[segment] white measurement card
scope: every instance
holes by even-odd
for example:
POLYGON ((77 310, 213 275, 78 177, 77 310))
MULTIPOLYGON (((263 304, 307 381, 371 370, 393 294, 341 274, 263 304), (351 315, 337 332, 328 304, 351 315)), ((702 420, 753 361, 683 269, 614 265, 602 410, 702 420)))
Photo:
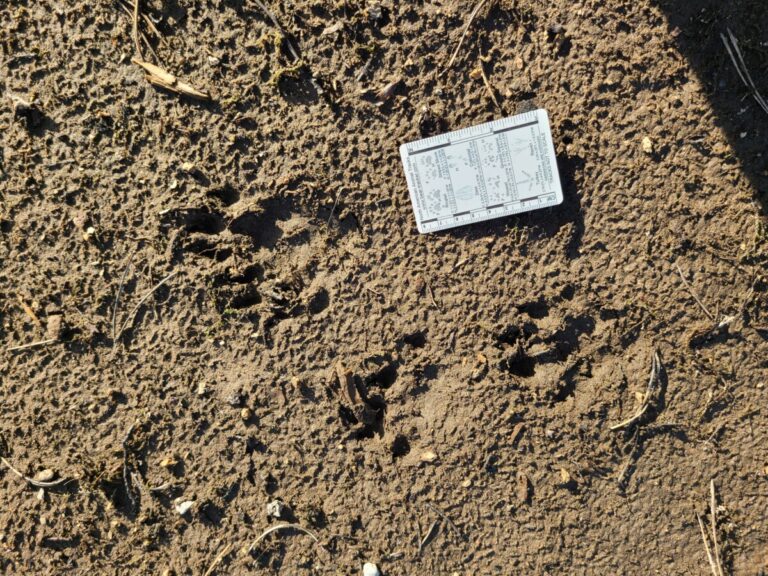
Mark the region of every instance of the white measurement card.
POLYGON ((533 111, 402 145, 400 151, 419 232, 427 233, 560 204, 563 198, 547 112, 541 108, 533 111))

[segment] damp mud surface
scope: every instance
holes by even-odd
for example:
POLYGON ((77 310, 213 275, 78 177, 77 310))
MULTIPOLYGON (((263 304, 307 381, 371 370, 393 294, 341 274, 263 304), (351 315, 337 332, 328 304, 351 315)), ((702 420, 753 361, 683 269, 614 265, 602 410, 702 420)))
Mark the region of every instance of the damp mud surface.
POLYGON ((223 574, 360 575, 365 562, 375 562, 384 576, 500 574, 711 574, 697 514, 726 574, 763 575, 768 569, 768 119, 736 72, 720 35, 734 33, 758 89, 768 95, 768 7, 763 1, 485 1, 472 20, 454 62, 447 67, 476 4, 467 0, 419 2, 152 0, 141 3, 137 29, 143 57, 212 98, 196 100, 150 84, 134 58, 133 2, 0 1, 0 457, 0 570, 8 574, 223 574), (404 142, 501 118, 535 105, 549 112, 565 200, 557 207, 429 235, 418 235, 397 149, 404 142))

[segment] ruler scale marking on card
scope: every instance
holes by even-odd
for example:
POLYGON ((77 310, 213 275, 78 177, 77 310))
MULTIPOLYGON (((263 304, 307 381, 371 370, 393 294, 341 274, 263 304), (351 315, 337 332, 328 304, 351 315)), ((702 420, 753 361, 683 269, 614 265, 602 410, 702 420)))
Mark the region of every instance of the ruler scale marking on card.
POLYGON ((400 149, 418 229, 422 233, 433 232, 467 224, 560 204, 562 200, 562 193, 546 110, 537 110, 523 114, 405 144, 400 149))

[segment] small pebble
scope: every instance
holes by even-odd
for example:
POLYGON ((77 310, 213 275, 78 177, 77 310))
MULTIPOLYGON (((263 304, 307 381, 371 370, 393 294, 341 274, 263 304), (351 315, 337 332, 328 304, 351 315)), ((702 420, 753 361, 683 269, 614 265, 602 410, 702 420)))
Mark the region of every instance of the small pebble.
MULTIPOLYGON (((36 494, 36 496, 39 501, 43 501, 45 498, 45 492, 43 488, 40 488, 36 494)), ((41 517, 41 523, 43 523, 44 517, 41 517)))
POLYGON ((169 456, 162 459, 160 463, 160 466, 167 469, 176 467, 179 463, 178 459, 174 456, 169 456))
POLYGON ((231 394, 226 398, 226 402, 231 406, 238 407, 242 405, 244 398, 240 392, 236 392, 231 394))
POLYGON ((365 563, 363 567, 363 576, 382 576, 376 564, 370 563, 365 563))
POLYGON ((647 136, 645 136, 642 140, 642 148, 643 152, 650 155, 654 152, 654 146, 652 140, 647 136))
POLYGON ((195 502, 193 501, 177 501, 174 505, 176 510, 179 515, 183 516, 188 513, 193 506, 195 502))
POLYGON ((36 481, 43 482, 48 482, 52 481, 55 477, 55 472, 50 469, 46 469, 37 473, 34 478, 36 481))
POLYGON ((436 461, 438 457, 436 453, 432 451, 428 450, 421 454, 421 460, 424 462, 431 463, 436 461))
POLYGON ((267 515, 274 518, 279 519, 283 517, 286 507, 284 503, 279 500, 273 500, 267 504, 266 509, 267 515))
POLYGON ((252 418, 253 414, 252 410, 247 407, 242 408, 242 409, 240 414, 243 421, 248 421, 252 418))

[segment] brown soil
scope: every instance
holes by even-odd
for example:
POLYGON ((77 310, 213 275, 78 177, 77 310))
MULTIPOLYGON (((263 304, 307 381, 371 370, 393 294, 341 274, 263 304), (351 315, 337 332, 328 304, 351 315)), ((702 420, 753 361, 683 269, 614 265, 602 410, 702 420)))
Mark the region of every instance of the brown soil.
POLYGON ((213 96, 213 103, 191 101, 150 86, 134 64, 130 17, 112 2, 0 2, 0 449, 7 462, 31 477, 47 468, 68 481, 41 492, 3 466, 0 472, 0 566, 9 574, 204 574, 219 556, 215 574, 361 574, 363 561, 377 562, 383 574, 710 574, 695 511, 709 523, 709 481, 715 479, 719 544, 726 573, 761 574, 768 570, 768 281, 767 277, 768 119, 744 88, 718 35, 731 27, 760 88, 768 95, 768 6, 764 1, 586 0, 491 2, 480 12, 452 69, 441 76, 474 3, 468 0, 435 2, 304 0, 268 3, 304 61, 298 68, 270 20, 249 0, 192 1, 152 0, 144 7, 168 40, 155 48, 164 67, 213 96), (457 129, 510 114, 531 99, 550 113, 566 199, 561 207, 428 236, 417 235, 397 146, 435 131, 457 129), (280 531, 247 548, 271 524, 265 506, 276 498, 288 505, 283 517, 316 533, 320 544, 300 532, 280 531), (641 407, 655 348, 663 364, 643 416, 622 430, 610 430, 641 407), (503 112, 497 109, 476 73, 480 55, 503 112), (375 92, 401 77, 392 99, 377 106, 375 92), (701 333, 726 316, 735 317, 724 329, 701 333), (47 339, 55 341, 14 352, 8 348, 47 339), (183 517, 174 508, 181 501, 195 502, 183 517))

